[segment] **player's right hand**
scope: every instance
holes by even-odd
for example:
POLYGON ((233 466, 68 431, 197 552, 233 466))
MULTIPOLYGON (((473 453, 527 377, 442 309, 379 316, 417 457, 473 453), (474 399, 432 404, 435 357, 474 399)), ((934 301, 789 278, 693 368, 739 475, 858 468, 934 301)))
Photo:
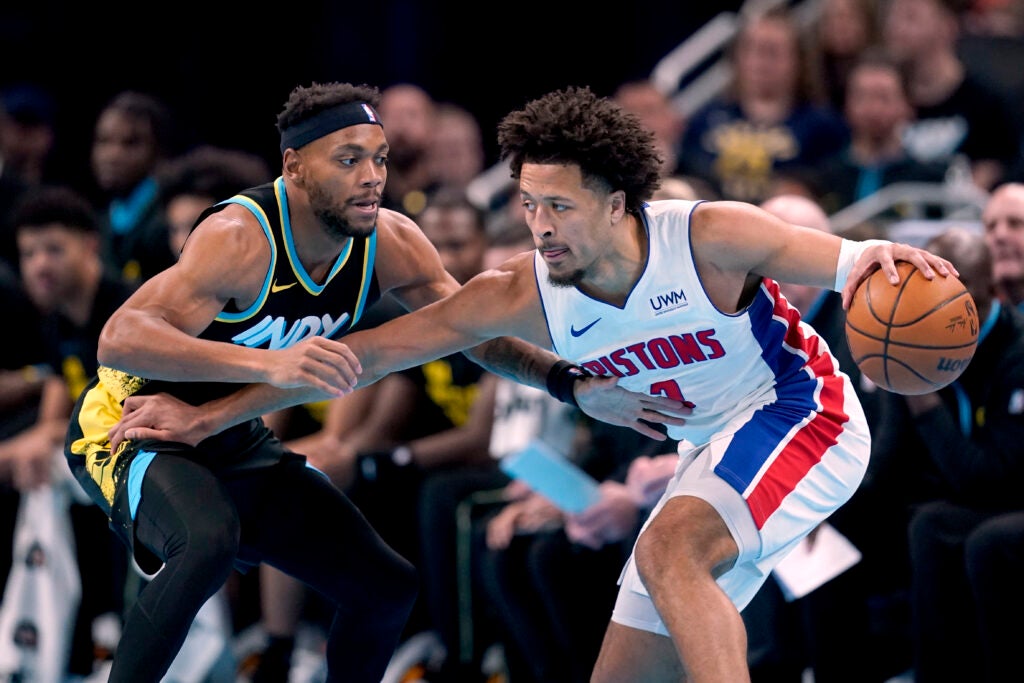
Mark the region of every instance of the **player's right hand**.
POLYGON ((659 441, 666 440, 667 436, 660 425, 679 426, 686 424, 686 417, 692 413, 692 407, 682 402, 662 396, 656 396, 628 390, 618 386, 618 378, 613 376, 594 377, 574 383, 575 397, 582 411, 594 419, 615 425, 628 427, 639 433, 659 441))
POLYGON ((266 383, 285 389, 307 387, 312 387, 330 396, 340 396, 350 393, 356 386, 362 367, 354 352, 344 343, 315 335, 287 348, 270 352, 266 376, 266 383))

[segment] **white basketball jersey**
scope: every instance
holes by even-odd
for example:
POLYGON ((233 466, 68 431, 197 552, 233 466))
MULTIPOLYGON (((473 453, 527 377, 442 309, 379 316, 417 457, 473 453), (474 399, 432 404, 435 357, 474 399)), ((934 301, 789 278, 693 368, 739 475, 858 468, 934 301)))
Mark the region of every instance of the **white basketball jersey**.
POLYGON ((751 405, 775 402, 801 412, 819 410, 820 377, 835 374, 837 366, 824 341, 805 324, 780 293, 776 282, 766 278, 749 307, 733 315, 720 311, 709 301, 696 270, 691 248, 690 219, 697 201, 667 200, 650 203, 642 213, 649 244, 646 268, 622 308, 587 296, 574 287, 555 287, 549 282, 547 265, 538 252, 535 256, 535 275, 555 352, 596 374, 620 376, 623 388, 683 400, 694 406, 685 426, 668 428, 669 437, 701 444, 751 405))

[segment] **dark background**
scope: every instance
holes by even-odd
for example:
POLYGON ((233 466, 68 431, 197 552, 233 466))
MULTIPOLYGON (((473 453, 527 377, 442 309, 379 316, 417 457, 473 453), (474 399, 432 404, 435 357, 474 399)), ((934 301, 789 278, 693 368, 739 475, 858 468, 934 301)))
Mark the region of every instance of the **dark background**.
POLYGON ((274 121, 295 85, 338 80, 380 86, 407 80, 424 86, 436 99, 452 101, 469 108, 481 121, 490 164, 495 160, 494 130, 502 114, 547 91, 569 85, 588 85, 603 95, 625 80, 649 75, 657 61, 719 11, 736 11, 740 2, 655 2, 643 0, 602 10, 595 3, 565 2, 455 5, 437 0, 402 0, 354 2, 268 2, 250 5, 189 0, 173 3, 80 3, 12 0, 0 6, 0 87, 30 80, 44 85, 56 95, 58 136, 55 160, 70 181, 87 178, 88 147, 95 118, 106 100, 122 89, 137 89, 161 96, 176 113, 186 146, 202 142, 244 149, 266 157, 276 170, 280 162, 274 121))

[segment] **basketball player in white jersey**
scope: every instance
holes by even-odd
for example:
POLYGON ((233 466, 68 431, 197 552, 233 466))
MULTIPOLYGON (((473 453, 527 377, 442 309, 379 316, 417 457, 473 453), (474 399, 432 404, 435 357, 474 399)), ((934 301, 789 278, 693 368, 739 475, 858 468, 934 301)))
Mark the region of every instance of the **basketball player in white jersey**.
MULTIPOLYGON (((578 379, 587 373, 615 377, 623 388, 682 401, 692 409, 684 425, 667 424, 668 435, 681 441, 679 467, 646 525, 623 572, 619 596, 593 676, 596 682, 716 681, 734 683, 748 680, 746 637, 740 613, 782 556, 850 497, 864 476, 871 440, 857 396, 826 345, 779 293, 779 280, 840 290, 847 305, 857 284, 879 267, 898 283, 895 260, 911 261, 928 279, 957 273, 949 262, 923 250, 886 241, 852 242, 820 231, 792 226, 751 205, 732 202, 648 201, 659 182, 660 160, 652 137, 633 116, 583 87, 548 93, 505 117, 498 129, 501 151, 518 183, 536 248, 476 277, 447 298, 369 331, 346 335, 344 341, 362 363, 361 383, 505 335, 520 337, 574 361, 558 363, 548 376, 548 391, 573 403, 578 379)), ((249 409, 271 403, 274 388, 248 387, 234 396, 204 405, 207 423, 230 424, 249 409)), ((150 413, 133 423, 127 417, 120 428, 128 438, 144 438, 166 416, 150 413)))

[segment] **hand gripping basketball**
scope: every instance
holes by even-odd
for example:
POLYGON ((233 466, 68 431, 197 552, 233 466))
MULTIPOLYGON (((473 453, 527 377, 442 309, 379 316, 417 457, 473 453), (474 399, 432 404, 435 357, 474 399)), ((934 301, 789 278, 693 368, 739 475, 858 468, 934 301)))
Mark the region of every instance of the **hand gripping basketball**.
POLYGON ((972 359, 978 343, 979 323, 975 302, 960 280, 952 275, 927 280, 910 262, 897 262, 900 284, 892 285, 883 271, 877 270, 859 285, 847 313, 846 333, 851 353, 861 372, 882 388, 899 394, 910 395, 928 393, 942 388, 956 380, 972 359))

